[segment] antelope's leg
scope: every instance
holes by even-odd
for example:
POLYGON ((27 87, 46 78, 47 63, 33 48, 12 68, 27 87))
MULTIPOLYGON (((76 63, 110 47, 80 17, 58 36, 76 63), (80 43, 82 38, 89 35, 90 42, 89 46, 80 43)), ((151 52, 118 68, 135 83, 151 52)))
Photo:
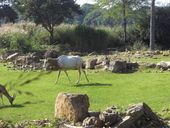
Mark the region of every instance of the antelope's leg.
POLYGON ((88 83, 89 81, 86 74, 85 70, 82 69, 83 72, 87 81, 88 83))
POLYGON ((65 73, 69 81, 71 82, 71 81, 66 70, 64 70, 65 73))
POLYGON ((57 80, 56 78, 55 84, 57 84, 60 76, 61 70, 59 70, 57 80))
POLYGON ((78 79, 76 83, 77 84, 79 84, 80 79, 81 75, 81 71, 82 70, 78 69, 78 79))
POLYGON ((4 104, 3 99, 3 95, 1 93, 0 95, 2 103, 3 106, 4 104))

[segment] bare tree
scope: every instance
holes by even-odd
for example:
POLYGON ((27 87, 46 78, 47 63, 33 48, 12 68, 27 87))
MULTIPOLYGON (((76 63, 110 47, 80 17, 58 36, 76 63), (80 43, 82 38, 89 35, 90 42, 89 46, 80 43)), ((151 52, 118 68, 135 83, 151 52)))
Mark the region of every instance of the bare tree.
POLYGON ((155 0, 152 0, 151 3, 151 11, 150 24, 150 50, 154 50, 155 40, 155 0))

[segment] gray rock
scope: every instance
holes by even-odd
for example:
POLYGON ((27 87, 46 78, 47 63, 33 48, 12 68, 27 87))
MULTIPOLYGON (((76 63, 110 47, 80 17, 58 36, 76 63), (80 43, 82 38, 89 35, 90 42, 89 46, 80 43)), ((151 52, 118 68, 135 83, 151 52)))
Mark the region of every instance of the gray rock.
POLYGON ((140 124, 142 121, 146 123, 146 122, 151 124, 152 126, 154 123, 154 127, 155 125, 159 126, 154 128, 159 128, 161 126, 161 122, 157 116, 151 109, 147 104, 143 103, 139 103, 139 104, 134 105, 129 108, 126 113, 126 116, 121 120, 123 121, 119 122, 116 126, 113 127, 118 128, 130 128, 135 127, 139 128, 139 126, 142 128, 142 125, 141 127, 140 124), (137 126, 135 125, 138 124, 137 126))
POLYGON ((129 71, 133 71, 138 69, 139 65, 137 62, 128 62, 127 65, 127 70, 129 71))
POLYGON ((154 63, 150 63, 145 65, 147 66, 145 67, 150 68, 156 68, 156 64, 154 63))
POLYGON ((127 71, 127 65, 126 61, 115 61, 114 63, 110 64, 109 69, 111 71, 115 73, 126 73, 127 71))
POLYGON ((119 115, 117 111, 116 112, 116 107, 113 106, 113 107, 107 109, 99 115, 100 120, 102 120, 105 124, 107 126, 113 125, 113 124, 117 123, 120 118, 119 119, 119 115))
POLYGON ((99 118, 100 112, 94 112, 90 111, 88 115, 90 117, 95 117, 99 118))
POLYGON ((89 126, 98 127, 98 128, 102 127, 102 122, 99 118, 93 117, 89 117, 85 118, 85 120, 83 122, 83 126, 88 127, 89 126))
POLYGON ((170 67, 170 62, 166 61, 168 62, 164 61, 160 61, 162 62, 157 63, 156 67, 163 70, 168 70, 170 67))

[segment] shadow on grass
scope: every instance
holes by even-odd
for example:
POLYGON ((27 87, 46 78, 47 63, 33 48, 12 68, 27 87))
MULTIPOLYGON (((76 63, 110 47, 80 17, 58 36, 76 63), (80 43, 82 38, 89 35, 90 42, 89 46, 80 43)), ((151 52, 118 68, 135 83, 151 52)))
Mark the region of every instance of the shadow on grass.
POLYGON ((35 102, 28 101, 23 103, 24 104, 20 104, 6 105, 2 105, 1 104, 0 109, 11 108, 21 108, 26 106, 24 105, 37 104, 44 103, 46 101, 41 101, 43 100, 35 102))
POLYGON ((25 106, 19 104, 15 104, 13 105, 6 105, 0 106, 0 109, 11 108, 21 108, 25 106))
POLYGON ((87 84, 77 84, 74 86, 79 87, 92 86, 112 86, 112 84, 108 84, 100 83, 89 83, 87 84))
POLYGON ((46 102, 42 100, 39 101, 34 102, 28 101, 24 102, 23 104, 27 105, 30 104, 38 104, 46 102))

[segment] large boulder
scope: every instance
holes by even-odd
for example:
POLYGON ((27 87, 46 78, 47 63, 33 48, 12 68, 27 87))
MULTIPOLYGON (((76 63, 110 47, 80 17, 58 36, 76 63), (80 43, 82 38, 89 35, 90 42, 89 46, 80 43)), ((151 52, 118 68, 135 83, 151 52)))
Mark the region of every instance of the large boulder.
POLYGON ((127 71, 134 71, 138 69, 139 68, 139 64, 136 62, 128 62, 127 65, 127 71))
POLYGON ((148 68, 156 68, 156 64, 154 63, 147 63, 146 66, 148 68))
POLYGON ((66 119, 69 121, 78 122, 78 121, 82 121, 88 116, 89 100, 88 96, 85 94, 79 94, 63 93, 59 93, 56 99, 55 108, 55 117, 59 118, 66 119))
POLYGON ((125 73, 137 71, 138 67, 139 69, 139 64, 136 62, 127 62, 123 60, 118 60, 116 61, 110 62, 110 64, 108 70, 115 73, 125 73))
POLYGON ((168 61, 162 61, 158 63, 157 63, 156 67, 163 70, 166 70, 170 68, 170 62, 168 61))
POLYGON ((119 122, 116 126, 113 127, 118 128, 133 128, 131 127, 136 128, 161 128, 163 125, 162 121, 159 118, 151 109, 147 104, 143 103, 139 103, 139 104, 134 105, 129 108, 126 113, 126 116, 121 120, 123 121, 119 122))
POLYGON ((127 71, 127 62, 126 61, 122 61, 118 60, 118 61, 113 62, 115 63, 110 64, 109 69, 111 71, 115 73, 126 73, 127 71))

